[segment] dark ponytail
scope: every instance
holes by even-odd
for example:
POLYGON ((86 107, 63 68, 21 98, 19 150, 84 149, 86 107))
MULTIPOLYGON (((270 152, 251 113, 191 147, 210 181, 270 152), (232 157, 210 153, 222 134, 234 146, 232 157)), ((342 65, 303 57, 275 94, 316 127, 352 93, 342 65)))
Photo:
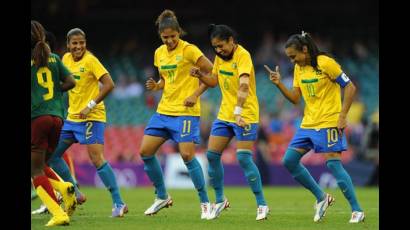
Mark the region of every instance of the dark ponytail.
POLYGON ((45 31, 43 27, 39 22, 32 20, 31 21, 31 39, 32 53, 32 57, 34 60, 34 64, 37 68, 46 66, 48 65, 48 61, 51 51, 48 45, 47 46, 46 40, 45 31))
POLYGON ((306 46, 311 59, 311 61, 310 65, 316 70, 318 70, 318 66, 317 57, 320 55, 325 55, 329 56, 327 53, 320 51, 315 43, 309 34, 302 31, 302 34, 295 34, 290 36, 285 45, 285 48, 292 47, 299 51, 303 51, 303 46, 306 46))

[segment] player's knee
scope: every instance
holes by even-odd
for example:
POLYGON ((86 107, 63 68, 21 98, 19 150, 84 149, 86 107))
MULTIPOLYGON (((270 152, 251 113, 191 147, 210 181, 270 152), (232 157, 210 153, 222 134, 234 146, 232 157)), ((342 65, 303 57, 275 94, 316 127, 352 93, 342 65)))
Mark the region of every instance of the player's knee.
POLYGON ((208 162, 212 162, 210 163, 220 161, 221 157, 221 154, 214 151, 207 151, 207 156, 208 162))
POLYGON ((252 159, 252 155, 249 153, 237 153, 237 158, 239 163, 242 168, 245 168, 246 167, 251 163, 252 159))
POLYGON ((299 163, 299 159, 296 158, 292 155, 295 154, 289 151, 295 151, 293 150, 287 150, 282 160, 282 164, 290 171, 292 171, 296 168, 299 163))
POLYGON ((147 149, 143 148, 141 148, 139 153, 141 157, 149 157, 155 155, 155 152, 149 151, 147 149))
POLYGON ((343 167, 340 160, 329 160, 326 162, 326 166, 330 169, 333 174, 336 173, 340 173, 338 172, 342 171, 343 167))
POLYGON ((99 168, 105 161, 105 160, 102 154, 98 153, 90 153, 89 156, 90 156, 90 160, 91 160, 95 167, 99 168))
POLYGON ((194 158, 195 154, 193 153, 185 153, 181 152, 180 154, 184 162, 188 162, 192 160, 194 158))

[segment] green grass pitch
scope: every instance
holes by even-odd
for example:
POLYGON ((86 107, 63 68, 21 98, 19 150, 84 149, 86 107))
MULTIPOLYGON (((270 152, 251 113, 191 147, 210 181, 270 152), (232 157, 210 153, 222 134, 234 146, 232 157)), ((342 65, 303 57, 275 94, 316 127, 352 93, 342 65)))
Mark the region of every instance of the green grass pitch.
MULTIPOLYGON (((146 229, 208 230, 225 229, 233 230, 252 229, 270 229, 291 230, 312 229, 316 230, 327 229, 331 230, 346 229, 379 229, 379 188, 356 188, 356 193, 360 203, 366 214, 365 222, 353 225, 348 223, 351 214, 350 207, 339 189, 327 189, 326 191, 334 195, 337 202, 329 208, 323 221, 319 223, 313 223, 314 208, 313 210, 314 198, 308 191, 301 187, 264 187, 264 194, 271 211, 267 220, 258 222, 255 220, 256 214, 256 205, 254 197, 249 187, 225 187, 225 193, 231 204, 231 208, 223 212, 218 219, 209 221, 200 219, 200 208, 198 198, 195 190, 168 190, 175 203, 171 208, 161 210, 156 216, 144 216, 143 212, 152 204, 154 197, 153 188, 120 188, 123 199, 128 205, 130 212, 123 218, 110 218, 111 212, 111 199, 107 190, 100 188, 82 187, 82 191, 87 195, 87 202, 79 206, 71 218, 70 225, 63 229, 105 230, 146 229)), ((45 225, 50 218, 49 214, 31 216, 31 229, 45 229, 45 225)), ((37 198, 31 204, 31 210, 38 208, 41 201, 37 198)), ((214 202, 214 192, 209 190, 210 200, 214 202)))

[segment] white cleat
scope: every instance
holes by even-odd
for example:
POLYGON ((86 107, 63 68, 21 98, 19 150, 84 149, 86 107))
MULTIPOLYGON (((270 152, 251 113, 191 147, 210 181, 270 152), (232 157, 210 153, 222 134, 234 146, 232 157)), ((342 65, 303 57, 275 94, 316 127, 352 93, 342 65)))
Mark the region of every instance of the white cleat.
POLYGON ((144 213, 146 215, 153 215, 160 211, 163 208, 167 208, 171 206, 172 206, 173 202, 172 198, 168 195, 168 197, 167 198, 163 200, 163 199, 156 198, 154 202, 144 213))
POLYGON ((270 211, 268 206, 264 205, 259 205, 257 211, 257 215, 256 219, 257 221, 262 220, 268 219, 267 218, 267 217, 270 211))
POLYGON ((322 219, 325 215, 327 208, 333 204, 335 200, 331 195, 326 193, 325 198, 321 201, 315 204, 315 207, 316 211, 314 217, 314 222, 318 222, 318 221, 322 220, 322 219))
POLYGON ((210 215, 211 209, 211 205, 208 201, 207 203, 201 203, 201 219, 208 219, 210 215))
POLYGON ((365 216, 364 212, 355 211, 351 213, 353 214, 352 215, 350 220, 349 223, 355 223, 364 222, 365 216))
POLYGON ((217 219, 215 218, 219 217, 222 211, 230 207, 230 203, 229 202, 225 197, 224 201, 219 203, 213 204, 213 207, 210 213, 208 220, 217 219))
POLYGON ((44 204, 40 204, 42 205, 37 209, 33 211, 32 212, 33 215, 40 214, 44 214, 49 213, 48 209, 47 208, 44 204))

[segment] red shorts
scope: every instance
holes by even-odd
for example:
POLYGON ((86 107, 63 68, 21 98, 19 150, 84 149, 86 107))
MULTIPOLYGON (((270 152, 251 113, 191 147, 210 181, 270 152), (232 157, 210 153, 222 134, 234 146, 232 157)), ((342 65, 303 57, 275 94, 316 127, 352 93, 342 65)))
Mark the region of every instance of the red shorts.
POLYGON ((53 153, 58 143, 59 138, 61 129, 63 125, 63 120, 59 117, 48 115, 43 115, 45 116, 40 116, 31 121, 31 143, 32 147, 34 146, 43 150, 47 150, 48 153, 53 153))

